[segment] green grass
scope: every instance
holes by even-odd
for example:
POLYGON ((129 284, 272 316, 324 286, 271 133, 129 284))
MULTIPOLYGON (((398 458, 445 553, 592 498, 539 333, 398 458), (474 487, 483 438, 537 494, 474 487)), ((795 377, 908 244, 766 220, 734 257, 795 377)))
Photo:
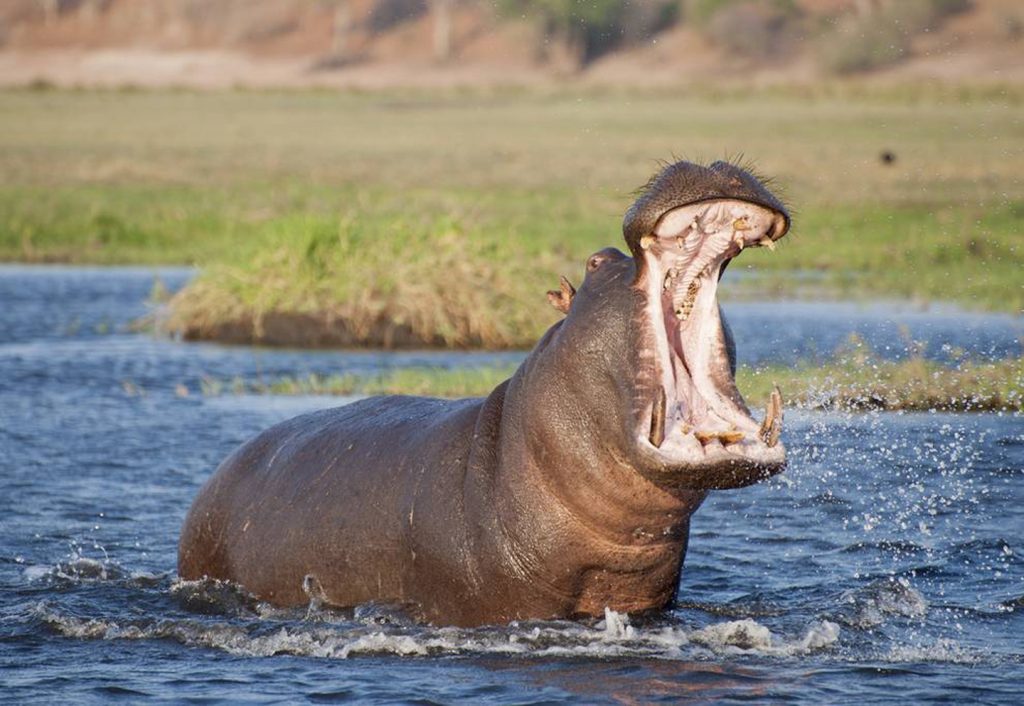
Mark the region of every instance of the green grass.
POLYGON ((789 402, 800 407, 813 409, 941 411, 1024 411, 1024 359, 1017 358, 991 362, 967 361, 953 368, 916 357, 901 362, 882 361, 868 355, 819 366, 772 366, 757 370, 740 369, 736 382, 752 406, 763 406, 774 384, 778 384, 789 402))
POLYGON ((224 381, 208 378, 202 381, 202 393, 210 397, 224 394, 329 395, 380 395, 399 394, 454 398, 484 396, 513 374, 517 365, 504 365, 466 368, 403 368, 372 376, 348 374, 323 376, 312 374, 302 377, 284 377, 271 380, 250 381, 240 378, 224 381))
MULTIPOLYGON (((775 383, 780 386, 788 405, 802 408, 860 410, 1024 411, 1024 359, 1019 358, 990 362, 964 362, 952 368, 916 357, 900 362, 883 361, 869 353, 826 365, 770 366, 759 368, 741 367, 737 374, 737 383, 751 407, 764 407, 775 383)), ((374 375, 315 375, 258 380, 233 379, 227 381, 207 379, 202 382, 202 394, 350 395, 404 394, 455 398, 484 396, 515 371, 514 364, 488 367, 448 369, 442 368, 402 368, 374 375)))
POLYGON ((733 267, 756 271, 757 292, 728 282, 722 295, 798 294, 807 279, 791 277, 792 270, 816 271, 815 287, 833 294, 952 300, 968 306, 1018 312, 1024 309, 1024 252, 1017 243, 1024 220, 1024 178, 1019 113, 1024 93, 1016 89, 918 87, 872 89, 853 83, 814 89, 633 92, 544 93, 518 91, 366 94, 321 92, 100 92, 14 91, 0 94, 0 260, 92 263, 187 263, 201 266, 201 277, 173 302, 170 324, 192 337, 288 343, 425 343, 453 346, 529 346, 554 318, 543 296, 562 273, 579 282, 587 254, 606 245, 622 246, 621 215, 660 157, 711 159, 743 153, 774 179, 795 209, 794 230, 776 254, 748 252, 733 267), (882 149, 896 152, 896 163, 886 167, 877 158, 882 149))

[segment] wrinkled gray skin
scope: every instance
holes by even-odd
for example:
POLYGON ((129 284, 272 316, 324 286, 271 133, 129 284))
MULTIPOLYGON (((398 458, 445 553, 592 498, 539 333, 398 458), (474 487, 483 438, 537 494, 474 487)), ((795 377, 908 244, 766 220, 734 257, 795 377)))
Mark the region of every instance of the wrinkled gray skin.
MULTIPOLYGON (((302 605, 315 598, 340 607, 373 601, 400 604, 420 619, 437 624, 471 625, 602 614, 606 606, 622 613, 660 609, 673 601, 687 544, 690 517, 712 487, 739 487, 781 470, 781 465, 670 469, 638 451, 636 435, 650 424, 649 378, 638 352, 651 343, 640 313, 646 300, 638 260, 607 248, 588 259, 586 277, 563 320, 551 327, 514 375, 485 398, 453 401, 400 396, 378 397, 293 418, 262 433, 228 456, 201 491, 186 519, 180 540, 179 573, 184 580, 206 577, 235 581, 259 598, 281 606, 302 605)), ((748 173, 720 162, 708 168, 682 162, 665 168, 626 215, 624 230, 631 251, 641 255, 639 240, 670 209, 707 198, 728 197, 763 204, 784 215, 784 207, 748 173)))

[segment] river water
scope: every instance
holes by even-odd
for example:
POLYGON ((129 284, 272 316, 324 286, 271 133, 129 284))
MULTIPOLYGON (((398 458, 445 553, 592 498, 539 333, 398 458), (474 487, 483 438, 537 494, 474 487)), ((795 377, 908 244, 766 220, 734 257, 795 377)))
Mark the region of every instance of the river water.
MULTIPOLYGON (((174 572, 179 526, 198 487, 230 449, 272 423, 310 409, 343 403, 339 398, 199 395, 201 379, 367 371, 406 365, 473 365, 519 358, 522 354, 484 354, 275 351, 177 343, 130 332, 126 325, 143 313, 155 272, 145 269, 34 268, 2 266, 0 274, 0 679, 4 700, 15 702, 270 701, 449 703, 887 702, 892 700, 1019 704, 1024 674, 1024 419, 1009 415, 788 412, 784 438, 791 451, 790 470, 770 482, 748 489, 714 493, 695 516, 676 608, 645 620, 613 613, 590 622, 542 622, 471 630, 415 626, 385 607, 365 606, 350 612, 272 610, 224 587, 178 582, 174 572)), ((1020 318, 901 306, 780 302, 727 305, 743 363, 827 357, 854 332, 887 358, 903 356, 909 340, 924 341, 932 358, 995 357, 1021 353, 1020 318)), ((159 277, 173 289, 188 279, 188 270, 164 270, 159 277)))

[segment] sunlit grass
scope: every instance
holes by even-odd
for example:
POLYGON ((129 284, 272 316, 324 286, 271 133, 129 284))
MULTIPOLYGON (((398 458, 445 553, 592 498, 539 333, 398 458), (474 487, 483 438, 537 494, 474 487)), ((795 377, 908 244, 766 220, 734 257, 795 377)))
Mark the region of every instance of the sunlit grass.
MULTIPOLYGON (((883 361, 869 354, 822 365, 770 366, 757 368, 739 367, 736 382, 751 407, 763 407, 776 383, 781 389, 788 405, 811 409, 941 411, 1024 411, 1024 359, 1016 358, 987 362, 967 361, 955 366, 947 366, 917 357, 902 361, 883 361)), ((514 364, 469 368, 402 368, 371 375, 312 375, 258 380, 238 378, 230 380, 205 379, 202 386, 204 395, 241 394, 311 395, 361 395, 403 394, 453 398, 485 396, 515 371, 514 364)))
POLYGON ((1015 358, 992 362, 966 361, 952 367, 918 357, 896 362, 867 357, 849 359, 817 366, 771 366, 759 369, 740 369, 736 382, 752 404, 760 406, 766 401, 773 384, 778 384, 788 400, 802 408, 937 411, 1024 411, 1024 359, 1015 358))
POLYGON ((287 377, 253 381, 237 378, 226 381, 206 378, 202 384, 202 393, 210 397, 225 394, 329 395, 387 395, 398 394, 453 398, 484 396, 500 383, 510 377, 515 370, 515 365, 448 368, 401 368, 374 375, 322 375, 312 374, 300 377, 287 377))
POLYGON ((607 244, 621 247, 621 215, 660 157, 716 158, 743 153, 770 175, 795 209, 794 230, 776 254, 749 252, 732 267, 756 270, 759 294, 798 294, 806 280, 791 276, 794 270, 816 271, 815 286, 850 295, 899 296, 957 301, 968 306, 1017 311, 1024 309, 1024 252, 1017 243, 1024 219, 1024 164, 1019 145, 1020 92, 942 89, 870 90, 855 87, 838 90, 661 93, 585 92, 558 94, 519 91, 369 94, 321 92, 6 92, 0 105, 0 260, 105 263, 190 263, 202 267, 200 278, 173 302, 169 324, 190 337, 302 344, 428 344, 454 346, 529 346, 554 318, 543 297, 561 273, 578 282, 586 255, 607 244), (883 149, 897 154, 889 166, 877 158, 883 149))

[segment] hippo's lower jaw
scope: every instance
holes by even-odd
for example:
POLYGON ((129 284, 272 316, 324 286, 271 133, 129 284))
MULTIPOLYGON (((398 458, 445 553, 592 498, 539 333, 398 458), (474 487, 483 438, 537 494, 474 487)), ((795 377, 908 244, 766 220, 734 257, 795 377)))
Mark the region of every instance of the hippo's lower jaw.
POLYGON ((779 441, 782 420, 781 395, 774 391, 762 424, 755 422, 736 387, 716 295, 723 266, 746 247, 761 245, 770 247, 785 233, 785 223, 780 213, 742 200, 718 199, 672 209, 660 219, 654 233, 641 238, 644 272, 636 284, 647 292, 642 325, 650 327, 654 344, 655 389, 639 420, 636 438, 640 453, 664 480, 680 486, 706 488, 737 487, 753 483, 785 469, 785 449, 779 441))

